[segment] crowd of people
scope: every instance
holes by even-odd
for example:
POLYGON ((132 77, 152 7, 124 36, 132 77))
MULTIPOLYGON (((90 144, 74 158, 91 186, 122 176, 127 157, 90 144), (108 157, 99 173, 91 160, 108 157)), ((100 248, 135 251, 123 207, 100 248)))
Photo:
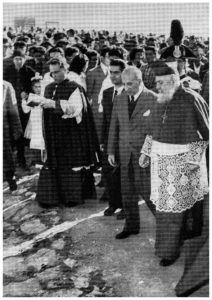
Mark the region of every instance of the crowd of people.
MULTIPOLYGON (((28 172, 32 164, 39 163, 43 165, 39 176, 36 199, 41 207, 48 208, 59 206, 72 206, 83 203, 85 199, 96 198, 94 172, 101 172, 100 186, 104 187, 104 192, 100 200, 109 203, 103 215, 111 216, 120 208, 117 219, 125 219, 124 229, 116 235, 116 239, 123 239, 140 232, 139 197, 143 198, 156 219, 156 253, 160 258, 160 265, 165 267, 173 264, 178 258, 185 239, 195 240, 205 231, 204 245, 208 236, 206 227, 208 195, 208 142, 209 138, 208 115, 209 93, 209 40, 193 36, 184 36, 183 28, 179 20, 172 20, 170 36, 166 39, 164 35, 135 35, 122 32, 111 34, 107 31, 78 32, 72 29, 59 31, 55 29, 30 28, 26 31, 20 29, 4 28, 3 40, 4 142, 3 152, 4 176, 12 192, 17 189, 15 174, 16 166, 28 172), (29 163, 26 159, 25 153, 27 148, 31 154, 29 163)), ((178 295, 184 295, 183 279, 176 289, 178 295)), ((189 273, 186 268, 185 279, 189 273)), ((197 255, 193 255, 194 262, 197 255)))

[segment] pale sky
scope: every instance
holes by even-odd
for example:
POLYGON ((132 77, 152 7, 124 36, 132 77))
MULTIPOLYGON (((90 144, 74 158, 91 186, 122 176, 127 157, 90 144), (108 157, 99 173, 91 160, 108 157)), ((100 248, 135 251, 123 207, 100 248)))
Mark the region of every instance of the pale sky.
POLYGON ((114 3, 19 3, 4 3, 3 8, 3 25, 14 25, 14 17, 21 17, 26 16, 31 17, 35 17, 37 26, 45 26, 45 22, 59 22, 60 26, 69 29, 69 28, 89 30, 93 29, 98 30, 104 29, 110 31, 116 31, 123 30, 128 32, 149 34, 147 33, 164 34, 169 37, 171 20, 176 19, 180 19, 184 29, 185 35, 190 35, 192 34, 206 37, 209 36, 209 4, 200 2, 190 3, 114 3))

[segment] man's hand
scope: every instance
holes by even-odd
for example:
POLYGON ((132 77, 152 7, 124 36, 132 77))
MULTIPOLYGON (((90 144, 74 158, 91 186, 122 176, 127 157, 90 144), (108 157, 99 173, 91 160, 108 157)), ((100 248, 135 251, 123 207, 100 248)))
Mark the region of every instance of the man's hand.
POLYGON ((150 158, 146 155, 142 153, 139 159, 139 163, 140 167, 145 168, 147 168, 148 167, 150 162, 150 158))
POLYGON ((88 99, 89 104, 92 105, 93 103, 92 97, 91 99, 88 99))
POLYGON ((55 108, 55 101, 50 99, 44 99, 46 100, 42 100, 40 104, 40 106, 46 109, 51 108, 55 108))
POLYGON ((28 94, 27 93, 23 91, 22 93, 21 91, 21 99, 24 100, 25 98, 25 101, 28 97, 28 94))
POLYGON ((100 149, 103 153, 104 149, 104 144, 100 144, 100 149))
POLYGON ((110 154, 109 156, 108 154, 108 161, 111 166, 114 167, 117 165, 115 161, 115 155, 114 154, 110 154))

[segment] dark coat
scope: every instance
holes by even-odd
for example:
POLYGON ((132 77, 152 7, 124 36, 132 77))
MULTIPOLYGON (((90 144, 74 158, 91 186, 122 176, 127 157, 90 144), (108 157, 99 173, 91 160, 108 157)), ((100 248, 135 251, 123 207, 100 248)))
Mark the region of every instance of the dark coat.
POLYGON ((14 171, 14 165, 12 149, 15 143, 22 134, 22 130, 19 116, 16 104, 13 103, 12 98, 12 89, 11 85, 6 82, 4 82, 3 89, 4 100, 3 107, 3 168, 4 172, 13 171, 14 171))
POLYGON ((154 104, 156 100, 156 94, 149 90, 144 87, 139 97, 135 108, 130 119, 129 120, 128 105, 128 96, 126 92, 124 92, 120 95, 115 98, 114 105, 111 120, 108 142, 108 146, 107 150, 108 154, 115 154, 115 150, 119 144, 120 161, 122 165, 128 165, 132 154, 137 159, 139 159, 141 149, 143 145, 146 135, 147 129, 146 129, 148 117, 143 115, 148 111, 151 111, 154 104))
POLYGON ((96 126, 98 137, 100 139, 102 123, 103 121, 103 117, 102 113, 99 113, 98 108, 99 110, 98 98, 102 85, 103 81, 106 77, 100 65, 99 65, 93 69, 89 70, 86 77, 87 91, 87 95, 89 100, 93 99, 92 100, 92 104, 91 105, 96 126))
POLYGON ((22 125, 23 130, 25 130, 29 118, 29 114, 25 114, 22 109, 21 102, 22 104, 21 96, 21 92, 25 91, 24 92, 28 93, 32 92, 31 79, 31 78, 35 76, 35 72, 32 68, 25 65, 18 71, 15 68, 14 64, 9 64, 7 68, 4 70, 3 79, 11 83, 15 91, 16 95, 18 109, 20 118, 22 125))
POLYGON ((81 89, 81 87, 74 82, 70 82, 67 78, 56 87, 56 83, 54 82, 48 85, 45 90, 45 97, 56 101, 56 109, 44 109, 44 117, 45 139, 47 154, 47 164, 52 167, 57 168, 57 167, 64 168, 71 168, 95 164, 97 161, 99 151, 98 142, 91 110, 89 105, 87 102, 87 110, 84 109, 81 123, 78 125, 75 118, 63 119, 62 116, 64 114, 61 108, 59 100, 68 100, 70 96, 75 90, 77 88, 81 89))

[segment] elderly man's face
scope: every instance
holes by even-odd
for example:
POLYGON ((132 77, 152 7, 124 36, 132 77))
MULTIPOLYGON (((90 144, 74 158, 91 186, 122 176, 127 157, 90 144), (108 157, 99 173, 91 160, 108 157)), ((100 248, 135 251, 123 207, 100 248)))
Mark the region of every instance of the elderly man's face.
POLYGON ((156 88, 159 93, 166 94, 167 92, 168 91, 173 87, 172 84, 171 76, 170 75, 166 75, 164 76, 156 76, 156 88))
POLYGON ((130 74, 126 75, 126 73, 122 78, 123 84, 124 82, 124 87, 126 91, 129 96, 132 96, 138 93, 140 84, 141 84, 141 80, 137 79, 136 78, 134 74, 130 74))
POLYGON ((160 103, 164 103, 170 101, 172 98, 176 88, 175 82, 173 78, 173 75, 167 75, 163 76, 156 76, 155 82, 156 80, 156 86, 158 93, 158 102, 160 103))

